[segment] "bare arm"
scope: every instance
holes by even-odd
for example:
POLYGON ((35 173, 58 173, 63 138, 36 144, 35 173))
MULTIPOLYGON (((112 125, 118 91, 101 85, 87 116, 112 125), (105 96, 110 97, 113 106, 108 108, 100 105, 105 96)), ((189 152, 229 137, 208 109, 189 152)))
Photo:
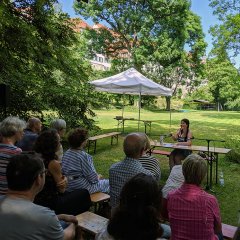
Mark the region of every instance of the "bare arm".
POLYGON ((55 160, 54 160, 50 162, 48 166, 48 169, 52 175, 55 181, 59 192, 63 193, 64 192, 65 192, 67 185, 67 179, 66 177, 62 175, 61 166, 59 162, 55 160))
POLYGON ((75 235, 76 225, 72 223, 68 226, 68 227, 64 229, 64 240, 73 240, 75 239, 75 235))

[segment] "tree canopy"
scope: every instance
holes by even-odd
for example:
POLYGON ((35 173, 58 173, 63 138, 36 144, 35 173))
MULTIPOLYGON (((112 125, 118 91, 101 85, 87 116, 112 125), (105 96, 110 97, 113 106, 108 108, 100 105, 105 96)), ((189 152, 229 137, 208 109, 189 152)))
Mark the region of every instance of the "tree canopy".
MULTIPOLYGON (((0 82, 9 85, 11 90, 10 104, 7 109, 7 114, 18 115, 22 117, 27 117, 30 115, 36 115, 43 116, 43 110, 51 110, 60 117, 64 118, 73 126, 81 123, 91 126, 92 122, 88 119, 87 114, 92 113, 88 106, 92 96, 91 89, 88 84, 88 77, 89 65, 84 59, 85 41, 75 34, 72 29, 69 19, 66 14, 56 10, 55 5, 58 1, 52 0, 39 1, 37 0, 18 0, 14 1, 6 0, 0 2, 0 44, 1 48, 0 55, 0 82)), ((1 111, 1 119, 3 116, 3 111, 1 111)))
POLYGON ((235 57, 239 55, 240 51, 240 31, 239 33, 240 25, 240 1, 230 0, 210 0, 210 5, 214 9, 213 13, 217 16, 220 22, 220 23, 212 27, 210 31, 215 39, 214 43, 215 47, 215 48, 224 49, 222 52, 228 51, 227 52, 230 57, 235 57))
MULTIPOLYGON (((163 0, 139 1, 125 0, 121 1, 105 0, 89 0, 87 3, 83 1, 75 1, 75 11, 86 19, 92 19, 96 22, 102 22, 108 26, 108 28, 99 28, 95 31, 91 30, 89 36, 92 42, 94 52, 100 51, 113 58, 112 65, 114 70, 118 72, 125 70, 130 67, 134 67, 145 75, 157 82, 167 87, 171 88, 176 89, 188 79, 195 79, 201 72, 202 67, 201 60, 205 53, 206 43, 205 44, 200 18, 190 10, 190 0, 169 1, 163 0), (123 54, 129 55, 123 58, 123 54)), ((169 101, 167 107, 169 107, 169 101)))

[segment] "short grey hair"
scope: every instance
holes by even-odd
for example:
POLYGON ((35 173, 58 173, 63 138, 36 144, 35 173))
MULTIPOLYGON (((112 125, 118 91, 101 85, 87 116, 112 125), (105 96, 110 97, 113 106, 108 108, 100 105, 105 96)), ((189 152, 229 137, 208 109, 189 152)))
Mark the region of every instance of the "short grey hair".
POLYGON ((147 135, 147 134, 139 132, 140 133, 138 133, 143 140, 144 142, 144 149, 145 151, 151 148, 150 140, 149 139, 147 135))
POLYGON ((61 130, 66 128, 66 121, 62 119, 54 119, 50 124, 50 128, 56 129, 57 131, 61 131, 61 130))
POLYGON ((0 124, 0 134, 4 137, 10 137, 14 136, 17 132, 22 131, 26 128, 26 123, 25 121, 20 119, 17 117, 10 116, 10 117, 5 118, 0 124))
POLYGON ((185 179, 185 182, 189 184, 201 185, 201 184, 207 173, 207 169, 206 160, 205 160, 200 156, 196 154, 190 154, 185 160, 182 167, 182 171, 185 179))

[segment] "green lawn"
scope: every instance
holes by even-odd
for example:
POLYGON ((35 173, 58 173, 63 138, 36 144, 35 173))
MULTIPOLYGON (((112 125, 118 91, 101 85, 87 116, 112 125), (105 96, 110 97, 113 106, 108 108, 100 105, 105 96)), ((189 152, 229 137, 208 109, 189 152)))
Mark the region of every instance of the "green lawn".
MULTIPOLYGON (((191 110, 187 112, 172 112, 172 124, 170 127, 170 116, 168 112, 160 111, 162 112, 142 110, 141 113, 141 119, 148 120, 153 120, 150 138, 155 139, 159 139, 159 135, 164 133, 175 132, 179 127, 179 123, 182 118, 188 118, 190 121, 190 127, 195 138, 205 138, 225 140, 228 141, 225 143, 216 142, 215 147, 222 147, 227 146, 231 139, 238 139, 240 144, 240 113, 236 112, 197 111, 191 110)), ((219 170, 222 170, 224 174, 225 186, 213 185, 214 194, 218 199, 220 206, 222 218, 222 222, 233 225, 237 225, 238 215, 238 210, 240 210, 240 164, 230 162, 226 160, 224 156, 219 155, 219 170)), ((96 169, 106 177, 108 177, 108 171, 110 166, 115 162, 120 161, 123 157, 122 144, 123 138, 126 133, 137 131, 137 121, 127 121, 125 124, 125 132, 119 140, 119 144, 111 146, 110 143, 110 139, 106 139, 98 140, 97 145, 97 152, 93 156, 96 169)), ((96 123, 102 130, 98 133, 105 132, 117 131, 117 122, 113 117, 121 115, 121 110, 95 110, 97 115, 94 119, 96 123)), ((164 184, 169 174, 168 162, 166 157, 159 157, 162 173, 161 184, 164 184)), ((138 110, 129 109, 124 111, 124 116, 127 117, 138 118, 138 110)), ((202 145, 206 146, 206 141, 193 140, 193 145, 202 145)), ((139 131, 144 131, 144 126, 142 123, 139 131)))

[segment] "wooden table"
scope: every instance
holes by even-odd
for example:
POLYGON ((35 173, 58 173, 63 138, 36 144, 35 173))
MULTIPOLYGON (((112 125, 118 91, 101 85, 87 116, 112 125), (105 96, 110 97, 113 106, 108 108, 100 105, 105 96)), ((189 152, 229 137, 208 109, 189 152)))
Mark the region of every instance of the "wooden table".
POLYGON ((147 120, 140 120, 132 118, 126 118, 118 117, 113 118, 118 121, 117 125, 117 129, 119 129, 119 126, 122 125, 122 132, 124 132, 125 122, 126 121, 137 121, 137 122, 139 121, 144 123, 145 131, 146 135, 147 133, 147 127, 149 127, 149 134, 151 134, 151 125, 153 121, 147 120))
POLYGON ((209 166, 210 169, 209 174, 209 186, 208 183, 208 173, 207 176, 207 187, 208 185, 211 190, 212 186, 213 165, 214 159, 216 163, 216 185, 218 181, 218 154, 226 154, 231 151, 231 149, 215 147, 209 147, 209 150, 207 146, 200 146, 192 145, 190 146, 178 145, 171 143, 166 143, 160 144, 160 142, 154 141, 150 141, 151 146, 156 147, 168 148, 177 149, 182 149, 201 152, 209 153, 209 155, 207 159, 209 166))

